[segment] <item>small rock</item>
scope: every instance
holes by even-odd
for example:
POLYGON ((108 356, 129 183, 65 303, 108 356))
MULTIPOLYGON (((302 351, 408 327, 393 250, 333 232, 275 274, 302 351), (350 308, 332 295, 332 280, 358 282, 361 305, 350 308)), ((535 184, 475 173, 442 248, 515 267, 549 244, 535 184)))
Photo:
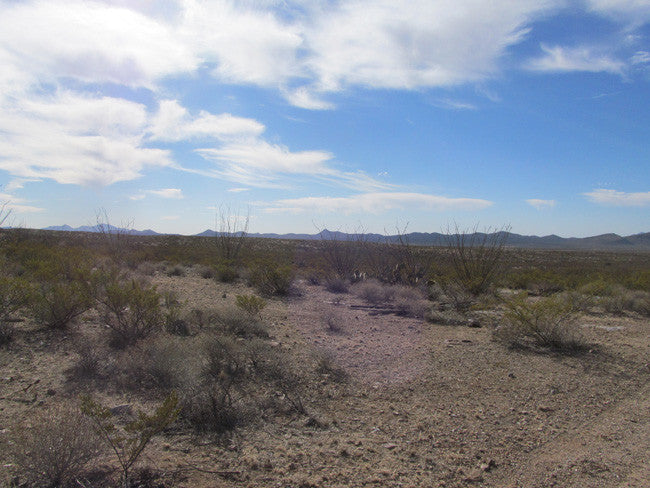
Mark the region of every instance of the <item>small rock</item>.
POLYGON ((50 389, 47 390, 46 393, 48 396, 52 396, 56 395, 56 390, 50 388, 50 389))
POLYGON ((383 447, 390 450, 394 449, 398 447, 396 444, 392 443, 387 443, 382 445, 382 447, 383 447))
POLYGON ((538 410, 542 412, 550 412, 554 411, 554 408, 544 405, 540 405, 539 407, 538 405, 538 410))
POLYGON ((483 476, 483 472, 479 469, 473 469, 463 480, 464 482, 469 483, 479 483, 483 481, 484 480, 483 476))
POLYGON ((492 468, 496 467, 497 465, 495 461, 491 459, 488 459, 488 460, 480 465, 480 469, 485 472, 489 472, 492 468))

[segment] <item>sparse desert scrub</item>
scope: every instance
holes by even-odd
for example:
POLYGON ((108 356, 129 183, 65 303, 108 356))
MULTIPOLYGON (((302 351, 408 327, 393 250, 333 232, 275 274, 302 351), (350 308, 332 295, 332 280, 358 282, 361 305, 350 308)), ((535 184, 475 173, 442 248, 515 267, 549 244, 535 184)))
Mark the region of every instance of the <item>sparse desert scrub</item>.
POLYGON ((77 407, 70 405, 60 405, 39 413, 29 427, 17 427, 10 448, 13 459, 18 471, 19 480, 32 486, 55 487, 80 486, 85 466, 100 454, 100 441, 93 431, 91 422, 80 413, 77 407))
POLYGON ((226 306, 215 311, 212 315, 210 320, 212 325, 218 330, 235 336, 244 337, 268 337, 268 332, 267 328, 261 321, 259 317, 254 316, 240 308, 233 306, 226 306))
POLYGON ((77 281, 64 282, 43 283, 34 295, 32 306, 32 312, 37 322, 51 329, 64 329, 74 322, 77 318, 92 307, 93 301, 88 289, 85 285, 77 281))
POLYGON ((627 290, 621 287, 616 287, 610 296, 597 297, 597 302, 606 312, 618 315, 622 315, 626 312, 634 312, 644 316, 650 316, 650 293, 641 291, 637 291, 627 290))
POLYGON ((0 347, 5 346, 12 342, 15 336, 15 330, 13 324, 6 322, 0 321, 0 347))
POLYGON ((349 290, 349 282, 346 280, 337 276, 335 277, 331 277, 325 280, 325 288, 332 293, 347 293, 349 290))
POLYGON ((107 284, 101 301, 103 309, 104 323, 111 329, 112 337, 111 343, 117 347, 124 347, 146 337, 156 331, 161 329, 164 323, 164 318, 161 307, 161 295, 157 292, 155 287, 146 287, 134 280, 125 283, 116 281, 107 284))
POLYGON ((429 308, 429 305, 419 290, 408 286, 401 285, 396 287, 394 294, 394 306, 398 314, 411 317, 420 318, 424 317, 429 308))
POLYGON ((252 286, 256 287, 262 295, 271 296, 285 296, 290 293, 294 275, 293 270, 290 266, 284 265, 279 266, 269 262, 264 261, 253 265, 250 271, 249 277, 249 281, 252 286))
POLYGON ((394 288, 385 285, 374 279, 363 281, 356 284, 352 287, 353 294, 367 302, 367 303, 377 305, 391 301, 394 296, 394 288))
POLYGON ((343 316, 338 310, 328 310, 323 317, 323 322, 326 328, 329 332, 336 333, 342 333, 344 330, 344 326, 345 324, 343 316))
POLYGON ((542 298, 535 301, 529 300, 526 294, 520 294, 507 301, 502 324, 495 331, 495 338, 511 347, 532 345, 562 351, 577 351, 585 348, 586 344, 579 331, 576 324, 576 317, 573 307, 564 300, 556 296, 542 298))
POLYGON ((130 471, 152 439, 163 431, 176 420, 180 411, 178 407, 178 395, 172 391, 154 413, 149 415, 141 411, 137 412, 137 418, 123 426, 116 423, 112 420, 113 414, 111 410, 96 402, 89 396, 82 396, 81 403, 81 412, 92 421, 98 435, 102 438, 115 455, 122 470, 122 487, 130 488, 130 471))
POLYGON ((6 322, 12 320, 15 314, 30 302, 33 291, 31 284, 26 280, 22 278, 18 278, 11 276, 0 276, 0 322, 6 322))
POLYGON ((215 273, 217 281, 224 283, 233 283, 239 278, 239 274, 237 270, 234 266, 227 264, 220 264, 215 267, 215 273))
POLYGON ((446 246, 451 262, 452 273, 450 277, 450 283, 475 296, 487 292, 493 284, 504 271, 503 259, 509 227, 505 227, 496 232, 489 228, 483 233, 478 233, 477 227, 469 231, 460 231, 457 226, 453 235, 448 228, 446 246))
POLYGON ((235 299, 236 299, 235 303, 237 307, 246 312, 251 316, 261 318, 261 314, 262 310, 266 307, 267 303, 264 299, 255 295, 236 295, 235 299))

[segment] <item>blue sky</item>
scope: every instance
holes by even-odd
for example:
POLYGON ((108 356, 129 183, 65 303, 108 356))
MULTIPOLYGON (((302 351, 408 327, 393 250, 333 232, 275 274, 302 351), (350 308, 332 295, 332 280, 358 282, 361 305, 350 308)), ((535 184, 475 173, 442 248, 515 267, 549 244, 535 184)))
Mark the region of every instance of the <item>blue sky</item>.
POLYGON ((135 228, 191 234, 214 227, 218 213, 250 214, 250 232, 314 232, 320 228, 389 232, 408 226, 409 231, 437 232, 457 223, 461 228, 510 226, 515 233, 543 235, 584 236, 610 232, 629 234, 650 231, 650 0, 507 0, 405 1, 369 0, 109 1, 0 1, 0 202, 10 209, 13 224, 36 228, 66 223, 73 226, 94 224, 98 209, 105 209, 113 224, 132 223, 135 228))

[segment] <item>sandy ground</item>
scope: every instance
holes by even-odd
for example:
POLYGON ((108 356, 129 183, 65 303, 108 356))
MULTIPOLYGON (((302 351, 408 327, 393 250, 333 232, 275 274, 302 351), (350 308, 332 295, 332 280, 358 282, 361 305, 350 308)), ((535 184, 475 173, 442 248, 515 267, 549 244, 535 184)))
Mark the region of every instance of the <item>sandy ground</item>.
MULTIPOLYGON (((159 483, 165 486, 206 487, 357 487, 370 486, 403 487, 646 487, 650 478, 650 322, 637 316, 582 316, 579 325, 593 347, 591 351, 575 356, 508 349, 493 341, 490 329, 440 325, 392 314, 376 314, 351 294, 334 295, 320 287, 301 284, 302 296, 272 301, 264 312, 275 342, 305 358, 305 367, 311 367, 315 357, 324 354, 350 374, 347 383, 322 382, 313 386, 314 396, 304 399, 310 416, 297 416, 256 423, 239 431, 226 443, 177 431, 155 441, 142 462, 160 473, 159 483), (332 331, 326 321, 334 315, 337 331, 332 331)), ((0 352, 0 436, 10 436, 14 424, 29 414, 71 394, 66 386, 66 370, 75 359, 68 337, 39 331, 21 335, 17 344, 0 352)), ((234 293, 251 292, 242 285, 223 285, 191 275, 186 277, 155 277, 159 286, 177 290, 190 307, 213 307, 233 299, 234 293)), ((139 401, 127 395, 103 399, 114 404, 139 401)))

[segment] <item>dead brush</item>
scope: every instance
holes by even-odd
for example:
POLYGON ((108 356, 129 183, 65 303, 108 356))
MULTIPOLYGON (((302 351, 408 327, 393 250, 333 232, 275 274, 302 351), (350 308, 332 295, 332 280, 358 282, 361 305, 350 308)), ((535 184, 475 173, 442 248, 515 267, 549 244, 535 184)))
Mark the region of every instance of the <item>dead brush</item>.
POLYGON ((93 430, 91 422, 72 405, 60 405, 39 413, 30 426, 17 429, 9 449, 18 472, 19 478, 29 486, 55 487, 78 486, 75 479, 81 479, 86 465, 100 454, 100 440, 93 430))
POLYGON ((323 321, 328 331, 332 333, 339 334, 344 332, 344 320, 343 315, 339 312, 335 310, 329 310, 323 317, 323 321))
POLYGON ((383 304, 392 300, 394 296, 394 289, 383 284, 376 280, 368 280, 355 284, 352 289, 353 294, 364 300, 366 302, 373 305, 378 305, 383 304))

